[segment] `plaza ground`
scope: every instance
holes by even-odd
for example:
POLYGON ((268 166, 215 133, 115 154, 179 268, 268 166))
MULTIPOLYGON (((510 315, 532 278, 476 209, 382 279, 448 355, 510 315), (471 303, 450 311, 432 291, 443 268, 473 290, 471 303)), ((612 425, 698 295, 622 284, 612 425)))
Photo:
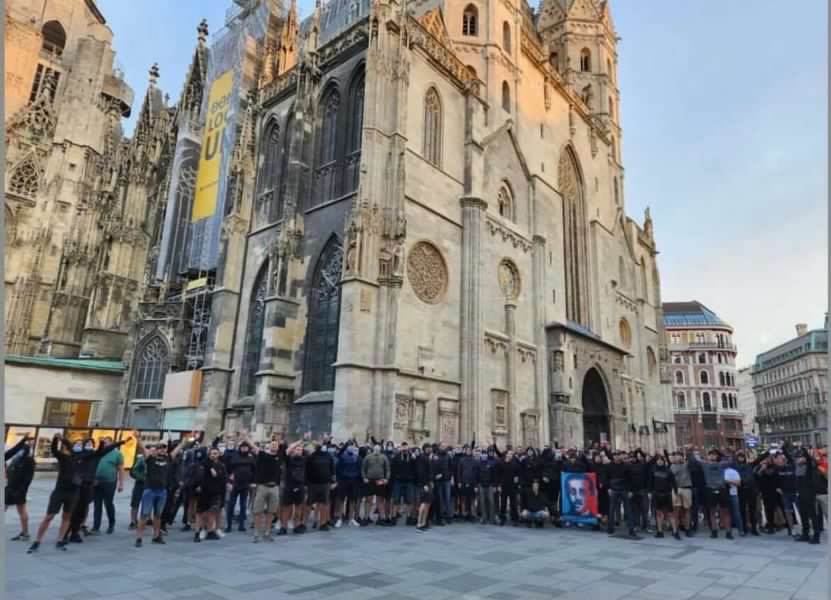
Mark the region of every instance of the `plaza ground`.
MULTIPOLYGON (((458 524, 419 534, 411 527, 345 529, 281 537, 271 544, 253 544, 250 534, 234 532, 221 540, 193 544, 192 535, 172 529, 165 546, 151 545, 147 530, 143 549, 134 548, 132 532, 127 531, 129 490, 117 495, 117 522, 115 534, 89 538, 65 552, 55 551, 56 520, 38 554, 26 555, 27 543, 7 542, 6 597, 18 600, 166 599, 213 600, 349 599, 510 600, 635 600, 727 599, 732 600, 827 600, 828 592, 827 545, 796 544, 783 535, 712 540, 703 535, 679 543, 671 538, 631 541, 585 530, 535 529, 458 524)), ((54 482, 49 478, 37 478, 30 491, 31 531, 35 532, 54 482)), ((6 530, 9 537, 17 533, 17 513, 8 511, 6 530)))

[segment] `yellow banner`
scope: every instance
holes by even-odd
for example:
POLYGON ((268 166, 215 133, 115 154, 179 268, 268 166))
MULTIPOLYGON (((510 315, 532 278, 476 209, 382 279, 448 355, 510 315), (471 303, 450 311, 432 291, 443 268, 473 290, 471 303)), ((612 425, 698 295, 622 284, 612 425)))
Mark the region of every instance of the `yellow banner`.
POLYGON ((225 72, 213 82, 210 89, 207 115, 201 149, 191 220, 193 222, 212 216, 216 210, 222 152, 222 143, 232 91, 234 71, 232 69, 225 72))

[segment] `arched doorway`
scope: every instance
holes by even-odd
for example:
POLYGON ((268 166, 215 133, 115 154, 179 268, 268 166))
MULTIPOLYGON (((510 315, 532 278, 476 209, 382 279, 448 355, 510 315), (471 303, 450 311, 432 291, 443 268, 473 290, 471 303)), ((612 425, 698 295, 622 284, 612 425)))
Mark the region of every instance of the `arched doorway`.
POLYGON ((582 391, 583 425, 583 432, 584 442, 587 448, 593 442, 600 442, 603 433, 605 439, 610 440, 609 413, 608 400, 604 383, 597 369, 591 367, 586 374, 583 382, 582 391))

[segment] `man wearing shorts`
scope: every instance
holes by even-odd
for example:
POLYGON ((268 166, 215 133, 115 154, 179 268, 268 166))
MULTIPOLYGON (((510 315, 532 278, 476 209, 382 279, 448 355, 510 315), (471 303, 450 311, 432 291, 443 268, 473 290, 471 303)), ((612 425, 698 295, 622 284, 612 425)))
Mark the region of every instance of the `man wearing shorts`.
POLYGON ((171 457, 177 456, 181 451, 186 439, 182 439, 178 446, 168 455, 168 447, 166 442, 157 443, 156 447, 144 449, 140 441, 137 442, 139 451, 143 450, 145 455, 145 484, 141 502, 141 513, 137 523, 135 545, 138 549, 142 545, 143 532, 148 519, 152 516, 154 536, 152 542, 158 544, 165 544, 161 534, 161 519, 163 510, 165 506, 171 466, 171 457))
POLYGON ((314 445, 314 452, 308 456, 306 464, 306 479, 308 486, 308 496, 307 505, 317 511, 319 531, 329 531, 330 492, 336 485, 334 457, 317 441, 314 445))
POLYGON ((34 476, 35 462, 32 449, 34 438, 27 433, 17 442, 17 444, 5 452, 7 480, 5 491, 5 511, 11 506, 15 506, 21 522, 21 533, 14 537, 12 541, 29 541, 28 522, 28 515, 26 501, 28 489, 34 476))
POLYGON ((217 540, 223 537, 220 525, 220 516, 225 498, 227 478, 227 471, 222 459, 221 449, 212 446, 208 451, 208 459, 203 464, 197 490, 199 495, 197 501, 197 521, 202 524, 198 539, 195 537, 194 541, 209 540, 217 540))
POLYGON ((65 551, 67 543, 65 539, 70 527, 73 512, 78 502, 82 480, 82 472, 88 469, 89 461, 94 460, 130 441, 131 437, 106 447, 102 447, 97 450, 85 452, 82 441, 71 442, 60 435, 56 434, 52 439, 51 452, 58 462, 58 474, 53 492, 50 496, 46 515, 39 527, 35 540, 26 553, 30 554, 38 551, 41 542, 53 519, 58 513, 62 513, 61 523, 56 548, 65 551))
POLYGON ((675 479, 677 486, 677 490, 672 497, 676 520, 680 530, 684 530, 687 537, 693 537, 693 532, 692 525, 690 521, 690 513, 692 506, 693 495, 691 474, 688 463, 685 461, 682 452, 676 451, 670 456, 671 464, 670 469, 675 479))
POLYGON ((143 495, 146 472, 146 466, 144 456, 140 454, 136 454, 133 465, 129 471, 129 475, 135 481, 131 492, 130 507, 131 513, 129 526, 129 530, 136 530, 141 501, 143 495))
POLYGON ((392 492, 390 500, 390 508, 393 512, 391 523, 395 525, 405 506, 407 510, 407 523, 416 525, 415 512, 412 508, 414 497, 413 491, 415 480, 415 462, 409 450, 407 442, 402 442, 398 452, 391 461, 392 492))
POLYGON ((417 458, 415 471, 416 473, 416 484, 418 488, 419 503, 417 527, 416 528, 418 532, 425 532, 428 527, 428 518, 433 495, 433 483, 437 474, 436 462, 433 458, 432 453, 432 447, 428 444, 424 444, 422 448, 422 454, 417 458))
POLYGON ((387 486, 390 475, 390 463, 386 456, 382 453, 380 444, 375 444, 372 454, 366 456, 361 465, 363 481, 366 487, 364 495, 367 506, 367 517, 370 517, 371 499, 375 497, 378 510, 378 525, 384 525, 386 521, 386 508, 387 486))
POLYGON ((288 521, 293 518, 293 533, 298 534, 306 533, 305 523, 306 471, 306 461, 302 441, 297 441, 288 447, 283 490, 282 489, 281 527, 277 535, 286 535, 288 521))
POLYGON ((264 450, 246 440, 255 455, 255 470, 254 481, 256 486, 253 506, 255 533, 253 542, 258 544, 262 538, 269 542, 273 541, 271 533, 271 523, 279 508, 279 486, 281 479, 282 464, 285 459, 285 455, 276 439, 272 439, 264 450))

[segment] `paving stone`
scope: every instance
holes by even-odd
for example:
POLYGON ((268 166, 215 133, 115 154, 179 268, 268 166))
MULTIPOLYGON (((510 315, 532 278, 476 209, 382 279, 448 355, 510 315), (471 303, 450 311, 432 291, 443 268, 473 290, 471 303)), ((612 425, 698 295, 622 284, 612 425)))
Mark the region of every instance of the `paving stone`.
POLYGON ((431 582, 430 585, 446 590, 464 593, 471 592, 493 585, 500 583, 500 580, 476 575, 466 574, 431 582))

